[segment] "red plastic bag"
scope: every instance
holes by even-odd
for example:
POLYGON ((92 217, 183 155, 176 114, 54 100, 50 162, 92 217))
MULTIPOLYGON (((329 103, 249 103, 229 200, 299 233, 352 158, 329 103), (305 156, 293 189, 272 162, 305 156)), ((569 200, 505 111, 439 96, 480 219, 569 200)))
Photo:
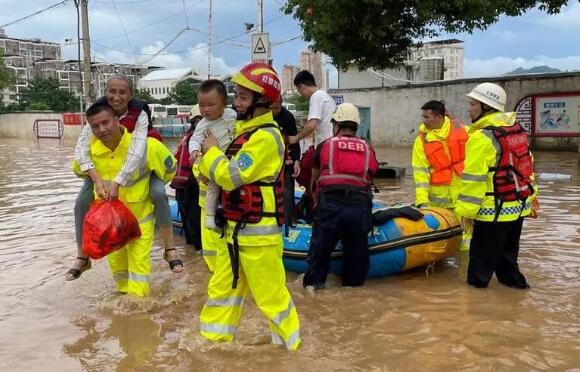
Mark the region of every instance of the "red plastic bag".
POLYGON ((83 226, 83 252, 91 258, 96 259, 102 258, 110 253, 120 249, 132 240, 141 236, 141 232, 138 221, 129 209, 118 199, 112 200, 97 200, 92 203, 89 210, 86 215, 83 226))

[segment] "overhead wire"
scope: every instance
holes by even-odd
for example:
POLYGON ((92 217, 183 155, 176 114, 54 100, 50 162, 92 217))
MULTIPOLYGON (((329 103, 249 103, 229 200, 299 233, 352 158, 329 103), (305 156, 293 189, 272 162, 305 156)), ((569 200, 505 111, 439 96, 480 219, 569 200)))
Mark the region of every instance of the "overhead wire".
POLYGON ((1 25, 0 24, 0 28, 3 28, 20 22, 47 11, 57 7, 71 1, 72 0, 64 0, 57 3, 30 14, 17 19, 8 23, 1 25))
POLYGON ((133 53, 135 48, 134 47, 128 35, 123 21, 119 11, 115 0, 112 0, 112 3, 119 20, 120 23, 125 37, 131 49, 132 54, 134 59, 136 59, 136 57, 133 53))

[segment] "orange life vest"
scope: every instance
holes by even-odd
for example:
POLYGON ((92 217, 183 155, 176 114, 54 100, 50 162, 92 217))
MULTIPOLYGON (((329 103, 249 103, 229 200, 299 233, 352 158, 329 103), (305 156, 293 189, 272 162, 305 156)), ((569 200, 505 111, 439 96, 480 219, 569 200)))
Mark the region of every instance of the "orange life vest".
POLYGON ((449 185, 452 180, 453 173, 459 176, 463 173, 465 156, 465 145, 468 139, 467 133, 459 120, 451 120, 451 127, 444 144, 440 141, 434 141, 428 142, 426 138, 426 133, 421 133, 421 137, 425 153, 428 161, 432 169, 430 185, 449 185))

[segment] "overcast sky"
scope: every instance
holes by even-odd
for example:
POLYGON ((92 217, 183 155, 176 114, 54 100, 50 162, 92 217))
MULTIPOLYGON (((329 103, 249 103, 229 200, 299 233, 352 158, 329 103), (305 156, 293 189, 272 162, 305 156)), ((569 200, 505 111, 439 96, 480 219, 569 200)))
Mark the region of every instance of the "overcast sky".
MULTIPOLYGON (((207 41, 209 0, 89 0, 90 33, 94 58, 101 61, 130 63, 139 62, 171 68, 193 67, 202 74, 207 73, 207 41), (162 54, 151 60, 151 54, 170 44, 162 54), (187 26, 195 30, 183 31, 187 26)), ((539 11, 533 11, 517 18, 504 18, 485 31, 477 31, 472 34, 448 35, 465 41, 464 77, 489 76, 503 74, 519 67, 527 68, 543 64, 564 70, 580 69, 580 4, 574 0, 559 15, 549 16, 539 11)), ((213 24, 212 73, 223 74, 234 71, 250 59, 250 36, 244 33, 244 22, 257 23, 256 0, 213 0, 213 24)), ((64 58, 76 58, 76 45, 65 45, 65 38, 76 38, 76 11, 72 1, 63 5, 5 28, 7 36, 22 38, 38 38, 63 44, 64 58)), ((282 64, 298 64, 299 53, 308 46, 300 37, 301 31, 296 21, 279 10, 284 0, 264 0, 264 29, 270 33, 275 67, 281 69, 282 64)), ((58 2, 58 0, 0 0, 0 24, 4 24, 58 2)))

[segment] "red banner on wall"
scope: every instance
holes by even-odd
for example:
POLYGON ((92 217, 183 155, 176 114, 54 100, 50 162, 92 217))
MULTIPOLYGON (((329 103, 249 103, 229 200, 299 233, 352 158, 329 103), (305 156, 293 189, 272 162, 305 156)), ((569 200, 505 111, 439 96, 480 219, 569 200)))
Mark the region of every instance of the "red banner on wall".
POLYGON ((66 125, 80 125, 82 124, 81 119, 81 115, 78 113, 63 113, 63 124, 66 125))

